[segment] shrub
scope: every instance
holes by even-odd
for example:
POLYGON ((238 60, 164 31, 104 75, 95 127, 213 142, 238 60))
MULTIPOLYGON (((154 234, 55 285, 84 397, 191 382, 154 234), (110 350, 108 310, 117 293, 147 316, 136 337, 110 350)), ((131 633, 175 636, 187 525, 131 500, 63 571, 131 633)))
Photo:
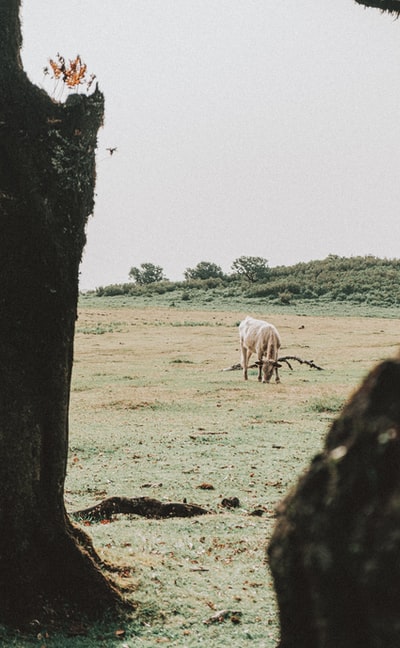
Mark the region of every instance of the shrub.
POLYGON ((119 295, 130 294, 131 284, 112 284, 110 285, 96 288, 96 295, 100 297, 103 296, 115 296, 119 295))
POLYGON ((214 263, 210 262, 202 261, 197 264, 194 268, 187 268, 184 273, 184 276, 186 280, 198 279, 202 280, 217 279, 222 279, 224 276, 224 274, 221 267, 214 263))
POLYGON ((251 283, 262 281, 265 281, 269 274, 268 261, 263 257, 247 256, 242 256, 233 261, 231 268, 238 276, 246 279, 251 283))
POLYGON ((278 298, 279 296, 280 303, 287 305, 290 304, 291 300, 293 297, 292 293, 289 291, 285 291, 280 293, 279 292, 278 298))
POLYGON ((142 285, 160 282, 166 279, 163 272, 163 268, 161 266, 157 266, 152 263, 141 263, 140 268, 132 267, 129 272, 129 276, 138 284, 142 285))

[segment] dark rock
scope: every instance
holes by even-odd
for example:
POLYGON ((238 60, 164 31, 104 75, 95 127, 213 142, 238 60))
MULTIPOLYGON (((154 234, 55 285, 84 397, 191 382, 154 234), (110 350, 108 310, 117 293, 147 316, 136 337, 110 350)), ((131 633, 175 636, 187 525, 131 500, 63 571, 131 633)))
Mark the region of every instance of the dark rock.
POLYGON ((373 370, 333 424, 327 436, 323 452, 314 458, 309 468, 278 508, 278 519, 268 550, 270 565, 274 579, 279 608, 281 631, 280 648, 396 648, 400 643, 400 360, 385 361, 373 370))

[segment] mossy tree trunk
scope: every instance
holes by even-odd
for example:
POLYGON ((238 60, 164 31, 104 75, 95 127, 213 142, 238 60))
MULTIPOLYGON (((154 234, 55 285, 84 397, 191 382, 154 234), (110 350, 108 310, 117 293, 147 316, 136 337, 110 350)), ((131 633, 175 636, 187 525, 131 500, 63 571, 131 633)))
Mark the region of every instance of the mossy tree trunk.
POLYGON ((21 66, 20 55, 21 39, 19 17, 20 0, 1 0, 0 13, 0 403, 0 621, 12 622, 35 615, 43 604, 54 606, 69 604, 91 614, 94 604, 98 614, 119 604, 121 597, 99 569, 88 538, 69 521, 64 508, 64 489, 68 444, 68 417, 75 323, 77 311, 79 265, 85 240, 85 225, 93 207, 97 131, 102 122, 104 104, 102 95, 97 89, 91 96, 71 95, 65 104, 56 103, 29 81, 21 66))

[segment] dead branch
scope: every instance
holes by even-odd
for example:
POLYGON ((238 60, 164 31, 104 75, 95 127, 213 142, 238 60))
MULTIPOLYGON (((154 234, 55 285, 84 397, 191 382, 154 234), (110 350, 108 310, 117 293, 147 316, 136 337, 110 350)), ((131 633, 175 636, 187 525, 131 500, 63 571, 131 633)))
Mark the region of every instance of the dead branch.
MULTIPOLYGON (((294 370, 289 360, 296 361, 301 364, 305 364, 312 368, 319 370, 323 370, 323 368, 315 364, 314 360, 305 360, 297 356, 284 356, 278 358, 278 363, 284 363, 292 370, 294 370)), ((223 371, 233 371, 242 369, 242 364, 238 363, 223 369, 223 371)), ((256 362, 249 366, 249 368, 257 368, 260 363, 256 362)))
MULTIPOLYGON (((242 365, 239 363, 236 364, 226 368, 222 369, 222 371, 229 371, 242 370, 242 365)), ((248 368, 253 368, 257 367, 257 364, 255 363, 254 362, 251 366, 250 364, 248 368)))
POLYGON ((315 364, 313 360, 306 360, 302 359, 297 356, 286 356, 278 358, 278 362, 284 362, 288 365, 290 369, 292 369, 291 364, 290 366, 289 360, 293 360, 298 362, 301 364, 305 364, 312 368, 319 370, 323 370, 323 368, 315 364))
POLYGON ((177 502, 167 502, 165 503, 155 499, 147 497, 131 498, 114 496, 106 499, 94 506, 82 510, 76 511, 71 514, 75 519, 82 520, 88 520, 96 522, 103 520, 110 520, 112 516, 119 513, 124 514, 133 514, 152 519, 162 519, 174 517, 190 517, 207 514, 212 512, 197 505, 177 502))

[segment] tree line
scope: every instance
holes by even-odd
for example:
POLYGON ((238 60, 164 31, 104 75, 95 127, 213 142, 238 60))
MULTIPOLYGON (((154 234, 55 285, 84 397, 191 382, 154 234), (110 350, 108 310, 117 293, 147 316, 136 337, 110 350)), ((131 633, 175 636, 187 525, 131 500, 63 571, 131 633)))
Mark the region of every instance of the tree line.
MULTIPOLYGON (((247 279, 251 283, 267 279, 269 271, 268 264, 268 260, 262 257, 254 256, 241 256, 233 261, 231 268, 235 276, 247 279)), ((146 285, 162 281, 169 281, 165 275, 162 267, 149 262, 144 262, 138 267, 132 267, 129 272, 129 277, 136 283, 140 285, 146 285)), ((225 274, 222 269, 218 264, 207 261, 202 261, 192 268, 187 268, 184 272, 184 277, 186 281, 195 280, 222 279, 226 279, 230 276, 225 274)))
POLYGON ((233 261, 230 274, 225 274, 217 263, 202 261, 192 268, 187 268, 184 273, 184 282, 170 282, 164 274, 163 268, 152 263, 143 263, 138 267, 132 267, 129 273, 130 282, 122 284, 115 284, 95 289, 98 296, 110 296, 122 294, 137 295, 182 291, 181 299, 190 299, 191 290, 204 290, 210 293, 218 291, 221 296, 243 295, 249 298, 261 298, 283 304, 289 304, 296 301, 311 300, 361 303, 392 306, 400 303, 400 259, 383 259, 370 255, 365 256, 343 257, 331 254, 324 259, 298 263, 294 265, 270 267, 266 258, 260 257, 242 256, 233 261))

